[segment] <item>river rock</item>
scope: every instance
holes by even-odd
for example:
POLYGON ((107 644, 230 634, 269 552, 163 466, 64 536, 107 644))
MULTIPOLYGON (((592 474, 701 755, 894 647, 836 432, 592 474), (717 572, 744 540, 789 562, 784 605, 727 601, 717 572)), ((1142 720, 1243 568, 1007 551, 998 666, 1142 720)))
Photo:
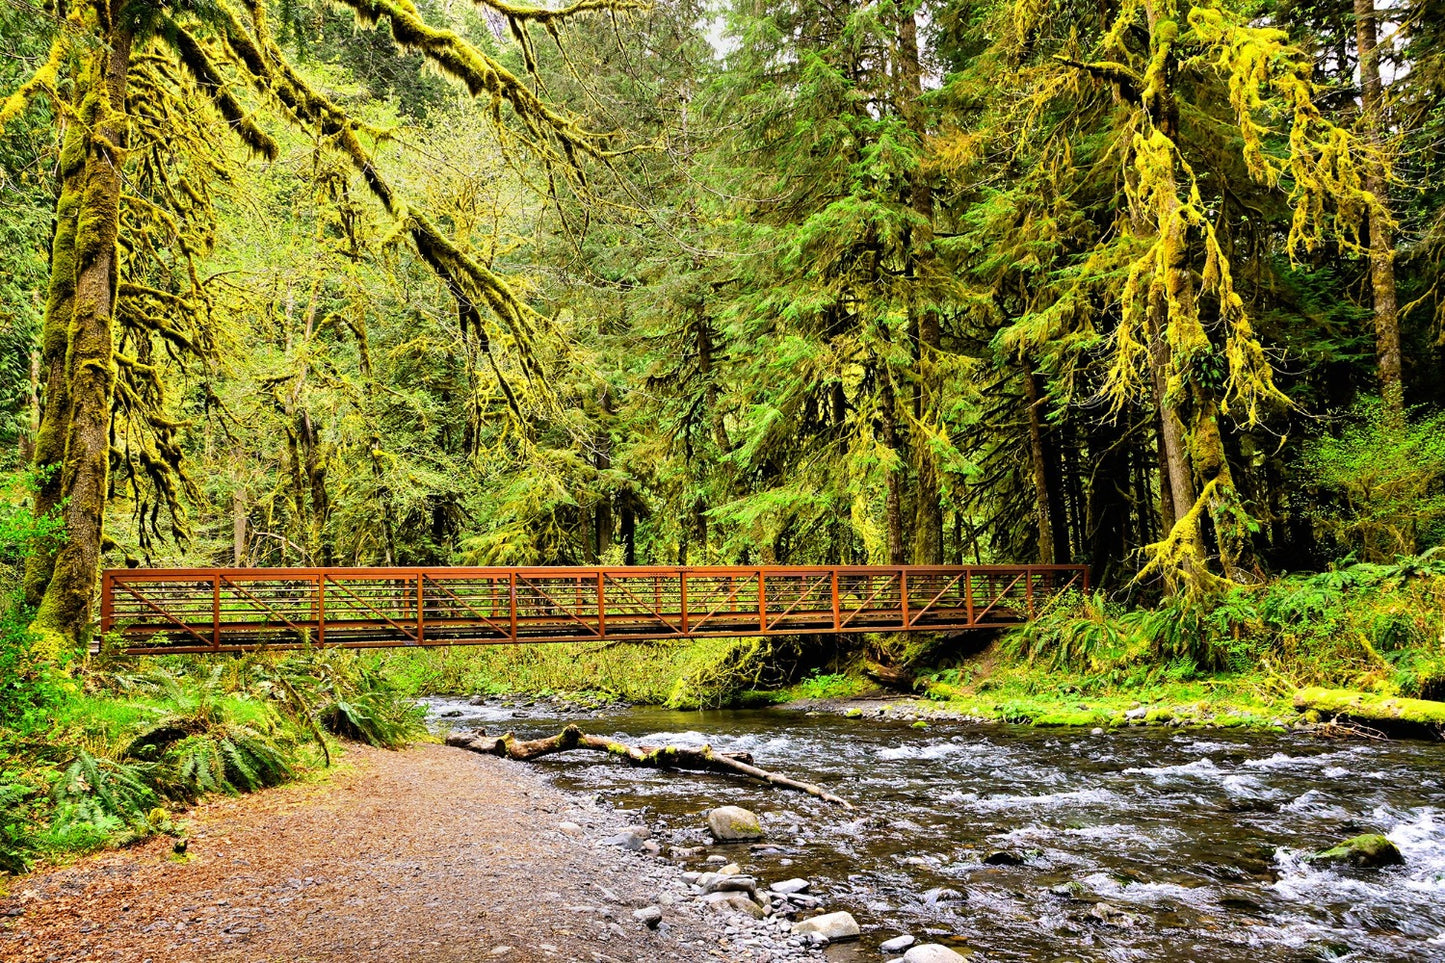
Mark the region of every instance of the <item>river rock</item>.
POLYGON ((1100 923, 1111 926, 1125 927, 1132 926, 1136 919, 1126 912, 1106 902, 1097 902, 1089 910, 1089 917, 1100 923))
POLYGON ((793 894, 805 892, 811 886, 810 881, 800 878, 795 878, 770 884, 769 888, 772 892, 782 894, 793 894))
POLYGON ((879 947, 880 951, 887 953, 892 953, 904 950, 912 946, 916 941, 914 936, 905 934, 882 942, 879 947))
POLYGON ((1330 865, 1344 864, 1364 868, 1375 868, 1404 864, 1404 858, 1397 846, 1382 834, 1366 834, 1349 839, 1335 846, 1306 857, 1309 862, 1330 865))
POLYGON ((723 806, 712 809, 707 816, 708 827, 716 839, 723 841, 750 840, 762 838, 763 834, 759 819, 754 813, 737 806, 723 806))
POLYGON ((982 861, 985 865, 1000 866, 1021 866, 1027 861, 1023 855, 1003 850, 989 852, 982 861))
POLYGON ((743 875, 727 875, 717 874, 715 878, 702 885, 706 893, 727 892, 745 892, 751 894, 756 892, 757 883, 754 877, 743 875))
POLYGON ((967 958, 948 947, 938 944, 925 944, 912 947, 902 956, 905 963, 965 963, 967 958))
POLYGON ((638 851, 642 849, 646 840, 629 831, 624 831, 606 838, 602 841, 604 845, 618 847, 630 851, 638 851))
POLYGON ((663 914, 660 907, 653 905, 633 911, 632 916, 650 929, 656 929, 662 921, 663 914))
POLYGON ((557 830, 571 836, 578 836, 583 834, 583 827, 577 823, 569 821, 564 821, 557 824, 557 830))
POLYGON ((735 913, 748 915, 756 919, 762 919, 766 914, 765 909, 742 892, 715 892, 702 897, 704 904, 711 910, 718 913, 735 913))
POLYGON ((741 873, 741 868, 739 864, 735 862, 730 862, 720 867, 716 872, 721 875, 737 875, 741 873))
POLYGON ((802 921, 793 925, 792 930, 793 935, 817 934, 831 941, 855 938, 859 936, 861 931, 858 924, 851 914, 845 911, 832 912, 802 921))
POLYGON ((925 891, 922 895, 922 901, 927 905, 935 905, 939 903, 964 901, 967 896, 958 890, 946 887, 938 887, 925 891))

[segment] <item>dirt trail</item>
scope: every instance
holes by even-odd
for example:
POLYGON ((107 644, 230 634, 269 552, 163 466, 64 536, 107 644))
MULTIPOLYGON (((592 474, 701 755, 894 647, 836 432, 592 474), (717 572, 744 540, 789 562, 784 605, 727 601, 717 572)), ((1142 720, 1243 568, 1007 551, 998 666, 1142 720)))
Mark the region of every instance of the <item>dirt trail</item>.
POLYGON ((9 961, 367 961, 606 961, 748 959, 722 942, 720 923, 684 901, 664 906, 665 923, 652 932, 631 916, 633 909, 657 903, 669 877, 656 863, 559 831, 560 821, 580 823, 593 840, 619 817, 549 787, 521 764, 431 745, 395 754, 356 746, 346 756, 347 769, 319 785, 297 785, 203 805, 190 812, 189 860, 174 862, 169 838, 14 880, 0 907, 0 958, 9 961))

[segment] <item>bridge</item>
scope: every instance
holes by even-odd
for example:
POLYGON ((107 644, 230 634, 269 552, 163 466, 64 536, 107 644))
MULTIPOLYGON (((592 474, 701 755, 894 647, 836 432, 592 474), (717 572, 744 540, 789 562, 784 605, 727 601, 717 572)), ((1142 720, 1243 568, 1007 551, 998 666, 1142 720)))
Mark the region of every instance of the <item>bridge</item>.
POLYGON ((128 654, 231 652, 316 646, 376 647, 674 639, 698 637, 901 632, 945 632, 1006 627, 1033 617, 1046 602, 1067 588, 1088 589, 1086 566, 644 567, 497 567, 117 569, 102 573, 101 633, 117 633, 128 654))

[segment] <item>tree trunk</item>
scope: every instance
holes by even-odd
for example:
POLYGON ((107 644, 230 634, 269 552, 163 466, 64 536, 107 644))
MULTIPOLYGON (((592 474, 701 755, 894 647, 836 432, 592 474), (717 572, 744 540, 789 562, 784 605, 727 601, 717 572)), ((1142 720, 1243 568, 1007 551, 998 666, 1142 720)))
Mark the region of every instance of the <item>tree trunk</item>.
POLYGON ((127 28, 113 29, 110 46, 92 53, 90 90, 81 112, 92 132, 86 139, 74 238, 75 282, 65 361, 68 402, 67 423, 53 427, 64 432, 64 455, 61 471, 62 516, 67 531, 32 627, 41 637, 36 654, 52 658, 76 641, 88 624, 100 556, 110 454, 109 433, 115 376, 112 319, 119 272, 118 240, 123 168, 128 131, 125 102, 133 36, 127 28))
MULTIPOLYGON (((1369 257, 1377 357, 1377 368, 1381 391, 1388 415, 1396 425, 1403 423, 1403 396, 1401 376, 1401 349, 1394 265, 1394 244, 1386 176, 1382 164, 1370 164, 1365 177, 1365 188, 1376 198, 1368 213, 1369 257)), ((1354 0, 1361 93, 1361 123, 1365 136, 1379 150, 1384 151, 1385 112, 1384 90, 1380 73, 1378 41, 1378 14, 1373 0, 1354 0)))
MULTIPOLYGON (((67 354, 74 304, 76 273, 76 235, 85 179, 89 139, 86 124, 72 123, 65 128, 59 160, 59 190, 51 249, 47 298, 43 318, 37 375, 42 387, 39 424, 34 437, 32 461, 38 475, 34 513, 39 517, 56 513, 64 496, 62 470, 71 409, 67 354)), ((54 569, 56 548, 39 548, 27 558, 24 585, 26 603, 32 607, 40 605, 54 569)), ((76 95, 76 103, 83 106, 87 101, 89 77, 82 76, 76 95)))
MULTIPOLYGON (((928 296, 935 262, 933 221, 934 205, 931 186, 920 164, 911 172, 910 203, 917 217, 907 239, 908 306, 911 321, 916 329, 916 376, 914 384, 914 419, 922 428, 912 448, 916 477, 913 563, 934 566, 943 563, 943 516, 937 458, 929 438, 940 416, 937 356, 941 348, 941 324, 939 314, 928 296)), ((921 157, 926 130, 926 118, 921 102, 923 91, 915 15, 908 0, 898 0, 899 26, 899 107, 921 157)))
POLYGON ((529 761, 546 755, 577 749, 585 749, 603 752, 632 766, 649 768, 702 770, 744 776, 783 788, 806 793, 848 809, 853 808, 848 802, 816 785, 808 784, 755 767, 745 754, 722 753, 713 751, 710 746, 695 747, 636 747, 610 739, 586 734, 577 725, 569 725, 556 736, 528 741, 516 740, 511 732, 496 738, 477 733, 452 733, 445 738, 448 745, 520 761, 529 761))
POLYGON ((1023 372, 1024 398, 1029 432, 1032 473, 1038 533, 1037 548, 1037 559, 1039 564, 1050 565, 1055 563, 1053 527, 1046 455, 1044 447, 1042 422, 1039 410, 1040 402, 1037 383, 1030 363, 1026 358, 1023 372))
MULTIPOLYGON (((609 389, 604 385, 598 400, 601 417, 601 424, 596 436, 594 464, 599 473, 611 469, 611 447, 610 424, 613 411, 609 389)), ((612 493, 604 489, 596 506, 594 527, 596 536, 596 553, 600 558, 610 549, 613 537, 612 493)))
MULTIPOLYGON (((895 466, 886 470, 885 519, 888 565, 901 565, 906 563, 903 528, 902 466, 895 466)), ((879 373, 882 380, 880 403, 884 446, 894 453, 899 453, 900 443, 899 434, 897 429, 896 400, 888 372, 879 373)))
POLYGON ((242 567, 246 557, 248 505, 247 494, 244 489, 238 488, 233 494, 233 566, 242 567))

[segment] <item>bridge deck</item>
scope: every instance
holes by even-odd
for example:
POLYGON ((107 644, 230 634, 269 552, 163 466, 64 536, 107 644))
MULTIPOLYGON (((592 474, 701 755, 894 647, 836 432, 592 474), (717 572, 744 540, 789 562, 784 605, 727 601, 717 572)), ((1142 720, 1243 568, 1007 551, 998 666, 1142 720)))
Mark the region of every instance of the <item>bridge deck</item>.
POLYGON ((895 567, 692 567, 126 569, 103 572, 101 632, 119 634, 125 651, 133 654, 227 652, 312 645, 374 647, 874 632, 951 631, 1007 626, 1033 616, 1043 602, 1068 587, 1087 589, 1087 569, 1082 566, 895 567))

